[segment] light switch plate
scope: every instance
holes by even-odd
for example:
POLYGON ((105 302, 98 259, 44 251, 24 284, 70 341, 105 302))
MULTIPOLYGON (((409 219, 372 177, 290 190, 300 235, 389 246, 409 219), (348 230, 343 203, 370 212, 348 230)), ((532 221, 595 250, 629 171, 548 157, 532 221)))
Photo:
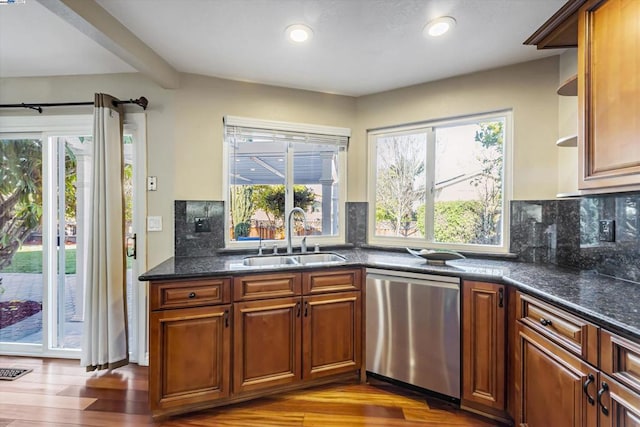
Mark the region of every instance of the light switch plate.
POLYGON ((157 189, 157 177, 155 176, 148 176, 147 179, 147 190, 150 191, 156 191, 157 189))
POLYGON ((599 241, 606 242, 615 242, 615 220, 600 220, 599 223, 598 237, 599 241))
POLYGON ((148 216, 147 219, 147 231, 162 231, 162 217, 160 216, 148 216))

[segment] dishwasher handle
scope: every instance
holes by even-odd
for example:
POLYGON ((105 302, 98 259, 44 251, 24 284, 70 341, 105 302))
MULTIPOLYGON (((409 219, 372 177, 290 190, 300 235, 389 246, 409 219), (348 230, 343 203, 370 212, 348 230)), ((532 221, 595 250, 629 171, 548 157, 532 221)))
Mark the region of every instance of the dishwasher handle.
POLYGON ((452 283, 447 281, 443 281, 430 279, 422 279, 414 277, 410 277, 398 275, 399 276, 391 275, 384 275, 372 273, 367 273, 367 282, 371 279, 375 280, 395 282, 399 282, 400 281, 418 285, 426 286, 449 289, 460 290, 460 283, 452 283))

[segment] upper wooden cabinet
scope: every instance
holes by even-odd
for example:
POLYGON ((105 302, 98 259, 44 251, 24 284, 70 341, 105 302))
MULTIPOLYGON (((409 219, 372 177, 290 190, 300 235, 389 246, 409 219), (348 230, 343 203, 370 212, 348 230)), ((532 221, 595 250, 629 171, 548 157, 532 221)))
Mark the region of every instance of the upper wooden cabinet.
POLYGON ((586 0, 570 0, 550 18, 533 34, 523 43, 527 45, 536 45, 538 49, 543 49, 566 48, 577 47, 578 43, 577 30, 578 32, 578 17, 577 12, 586 0))
POLYGON ((580 160, 579 165, 579 189, 586 190, 633 186, 640 187, 640 2, 636 0, 590 0, 580 9, 578 23, 578 95, 579 107, 578 126, 580 160))
POLYGON ((578 47, 577 89, 578 101, 578 123, 577 144, 579 148, 578 175, 578 188, 582 194, 608 193, 640 190, 640 0, 570 0, 524 43, 535 44, 539 49, 546 48, 578 47))

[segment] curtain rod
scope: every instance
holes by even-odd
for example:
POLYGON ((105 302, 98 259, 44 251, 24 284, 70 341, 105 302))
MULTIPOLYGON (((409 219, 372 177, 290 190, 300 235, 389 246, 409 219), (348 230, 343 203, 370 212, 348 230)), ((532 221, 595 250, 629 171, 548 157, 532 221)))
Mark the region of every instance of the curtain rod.
MULTIPOLYGON (((0 104, 0 108, 26 108, 35 110, 40 113, 44 112, 42 107, 54 107, 94 105, 94 102, 68 102, 66 103, 31 103, 9 104, 0 104)), ((135 104, 143 108, 145 111, 148 105, 148 101, 146 97, 143 96, 139 98, 134 100, 134 99, 118 101, 113 101, 113 105, 116 106, 122 104, 135 104)))

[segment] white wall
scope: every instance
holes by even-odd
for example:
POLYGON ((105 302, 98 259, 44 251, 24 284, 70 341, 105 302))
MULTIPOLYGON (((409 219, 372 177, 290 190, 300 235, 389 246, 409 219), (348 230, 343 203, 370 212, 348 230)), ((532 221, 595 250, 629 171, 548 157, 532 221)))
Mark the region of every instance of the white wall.
MULTIPOLYGON (((372 128, 512 108, 514 112, 514 199, 546 199, 555 197, 558 183, 558 151, 554 145, 558 135, 558 100, 555 92, 558 84, 558 57, 541 60, 357 98, 240 82, 187 74, 181 74, 181 88, 174 90, 164 90, 145 78, 134 74, 37 78, 0 78, 0 103, 92 101, 94 92, 105 92, 122 99, 146 96, 150 103, 147 113, 147 174, 158 176, 158 191, 148 193, 147 202, 148 215, 162 215, 164 230, 148 234, 148 265, 153 266, 173 255, 173 200, 222 200, 222 116, 228 115, 346 127, 353 129, 348 156, 348 201, 366 201, 366 173, 367 169, 366 130, 372 128)), ((55 114, 86 112, 90 114, 92 110, 52 108, 46 113, 55 114)), ((38 114, 28 110, 1 110, 0 114, 38 114)), ((126 107, 132 111, 139 111, 138 107, 126 107)))
MULTIPOLYGON (((557 151, 555 145, 558 133, 558 104, 556 92, 558 79, 558 57, 551 58, 515 65, 362 97, 358 99, 357 121, 355 128, 355 136, 349 155, 349 176, 366 176, 366 139, 366 130, 394 125, 508 109, 513 108, 514 138, 513 169, 514 173, 513 192, 514 199, 545 199, 554 198, 557 190, 557 151)), ((366 201, 366 180, 362 180, 350 181, 349 201, 366 201)))
POLYGON ((181 87, 176 96, 176 156, 175 195, 177 200, 222 200, 224 196, 222 192, 222 170, 223 116, 230 115, 250 117, 263 119, 345 127, 350 128, 355 120, 355 98, 219 79, 195 75, 183 75, 181 87))

